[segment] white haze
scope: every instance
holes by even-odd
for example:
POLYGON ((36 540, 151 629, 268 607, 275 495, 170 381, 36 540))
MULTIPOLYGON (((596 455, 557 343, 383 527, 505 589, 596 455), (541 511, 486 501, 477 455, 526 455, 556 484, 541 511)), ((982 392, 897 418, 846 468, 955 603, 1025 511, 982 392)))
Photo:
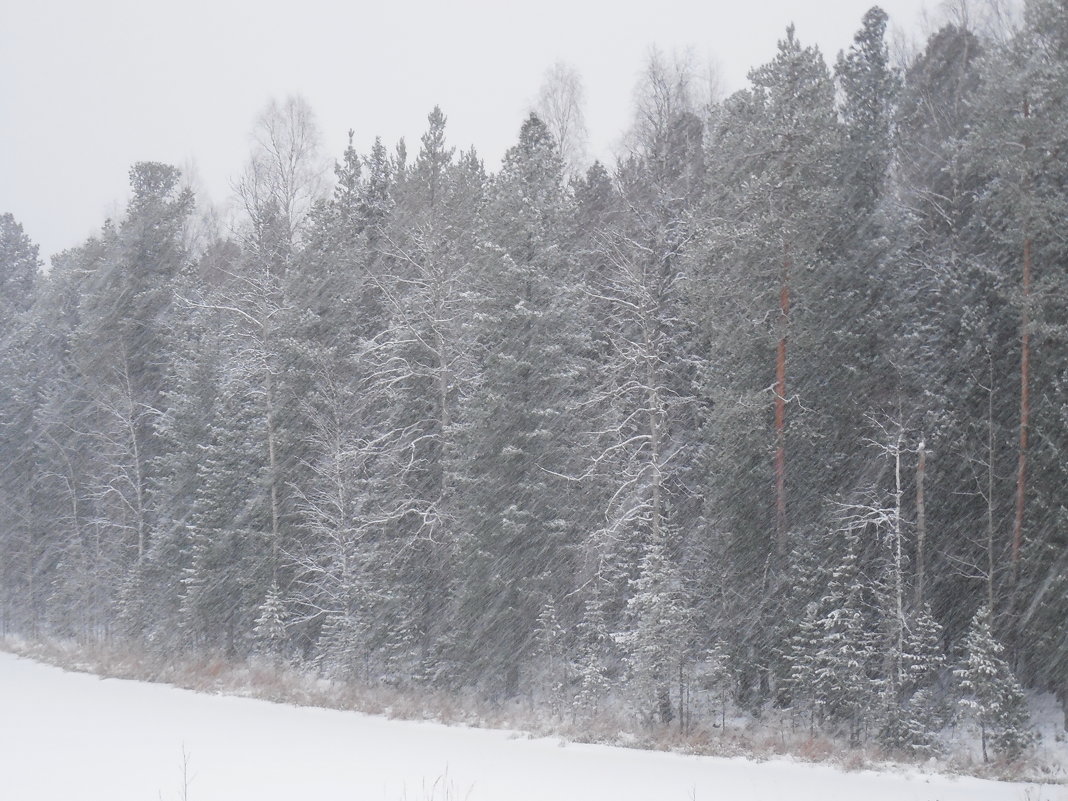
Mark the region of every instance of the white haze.
MULTIPOLYGON (((391 4, 305 2, 297 6, 272 0, 253 4, 222 0, 163 3, 140 0, 40 0, 36 2, 0 2, 0 212, 14 213, 45 258, 82 240, 125 206, 129 165, 142 160, 164 161, 195 174, 200 192, 218 203, 229 198, 231 182, 247 157, 253 119, 270 99, 301 93, 317 113, 327 154, 340 155, 349 129, 355 129, 357 149, 365 153, 376 134, 390 146, 403 135, 415 149, 429 110, 437 103, 448 116, 450 142, 463 148, 473 144, 491 167, 516 139, 520 124, 549 66, 560 60, 576 66, 584 81, 591 156, 610 159, 629 120, 632 90, 651 46, 713 64, 723 91, 742 87, 748 70, 771 58, 788 21, 793 20, 803 43, 818 43, 828 61, 849 44, 872 0, 766 1, 758 3, 671 0, 655 3, 549 0, 535 4, 505 4, 480 0, 391 4)), ((894 26, 918 36, 923 30, 922 0, 882 0, 894 26)))

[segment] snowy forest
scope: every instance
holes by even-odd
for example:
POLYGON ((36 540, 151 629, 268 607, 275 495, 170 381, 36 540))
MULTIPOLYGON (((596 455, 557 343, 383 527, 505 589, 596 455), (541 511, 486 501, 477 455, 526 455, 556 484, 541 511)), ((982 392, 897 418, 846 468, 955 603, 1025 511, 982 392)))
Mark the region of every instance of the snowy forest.
POLYGON ((830 62, 788 27, 772 60, 750 71, 748 88, 709 102, 685 66, 653 55, 644 71, 624 152, 613 165, 582 163, 574 87, 559 81, 524 123, 496 171, 449 140, 446 113, 433 108, 418 147, 376 141, 367 153, 319 154, 314 114, 300 98, 271 104, 257 122, 250 158, 233 183, 240 210, 231 226, 202 211, 178 168, 149 161, 133 165, 126 211, 43 269, 37 246, 10 213, 0 217, 0 633, 134 646, 165 658, 196 652, 278 660, 324 676, 375 686, 429 688, 502 705, 519 697, 580 723, 617 709, 647 728, 713 726, 735 711, 786 710, 803 726, 853 745, 876 742, 897 753, 935 754, 941 728, 961 716, 982 728, 984 756, 1013 759, 1029 747, 1025 689, 1068 694, 1068 8, 1062 0, 1029 0, 1018 24, 976 26, 963 15, 940 28, 907 59, 890 59, 885 12, 869 10, 849 47, 830 62))

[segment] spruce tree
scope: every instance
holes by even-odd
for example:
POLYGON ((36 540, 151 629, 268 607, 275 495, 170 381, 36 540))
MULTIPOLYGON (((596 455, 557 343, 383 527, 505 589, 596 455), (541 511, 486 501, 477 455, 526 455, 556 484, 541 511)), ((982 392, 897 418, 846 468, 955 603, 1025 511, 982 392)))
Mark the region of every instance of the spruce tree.
POLYGON ((261 606, 253 630, 257 649, 262 653, 271 657, 276 657, 280 655, 284 647, 286 638, 285 611, 280 589, 276 583, 272 583, 261 606))
POLYGON ((866 599, 869 589, 860 565, 860 544, 857 532, 848 528, 841 533, 841 542, 844 552, 839 563, 832 572, 826 593, 820 604, 822 611, 818 624, 818 639, 811 670, 814 678, 816 708, 829 722, 845 725, 851 746, 859 745, 870 716, 877 689, 873 676, 873 664, 877 651, 873 627, 868 618, 868 606, 866 599))
POLYGON ((463 638, 469 670, 509 697, 520 690, 520 669, 530 656, 536 620, 548 585, 569 582, 574 558, 567 545, 578 541, 575 515, 576 487, 564 477, 579 473, 576 398, 563 388, 581 388, 583 344, 573 266, 562 243, 571 204, 563 182, 562 162, 544 123, 533 115, 522 125, 518 144, 510 148, 489 193, 487 208, 487 254, 473 278, 471 347, 477 376, 457 418, 457 494, 465 500, 458 521, 459 572, 454 620, 468 635, 463 638))
POLYGON ((38 559, 33 556, 37 513, 33 487, 41 478, 34 452, 38 426, 35 417, 38 410, 43 353, 36 329, 42 322, 31 316, 31 308, 36 300, 41 262, 38 256, 38 246, 32 242, 10 213, 0 216, 0 508, 4 509, 5 524, 0 527, 0 632, 24 624, 32 615, 37 598, 30 588, 38 559))
POLYGON ((1025 696, 1010 667, 1003 657, 1004 647, 993 635, 989 609, 982 607, 976 614, 962 644, 962 659, 954 671, 959 686, 961 711, 979 726, 983 759, 989 761, 988 746, 997 753, 1011 759, 1018 757, 1031 742, 1025 696))
POLYGON ((904 682, 897 693, 886 698, 887 713, 880 736, 885 744, 919 754, 931 754, 939 749, 937 734, 946 721, 945 706, 941 699, 940 676, 945 660, 942 648, 942 628, 932 617, 927 606, 910 616, 905 629, 904 645, 901 657, 904 682))
MULTIPOLYGON (((666 725, 676 717, 676 705, 672 703, 672 688, 682 684, 688 667, 693 662, 692 647, 694 631, 689 599, 682 586, 679 574, 671 562, 665 546, 665 536, 649 542, 627 609, 628 629, 615 635, 629 668, 629 683, 640 714, 646 720, 656 720, 666 725)), ((678 697, 678 709, 683 709, 683 698, 678 697)), ((684 727, 685 721, 680 719, 680 727, 684 727)))

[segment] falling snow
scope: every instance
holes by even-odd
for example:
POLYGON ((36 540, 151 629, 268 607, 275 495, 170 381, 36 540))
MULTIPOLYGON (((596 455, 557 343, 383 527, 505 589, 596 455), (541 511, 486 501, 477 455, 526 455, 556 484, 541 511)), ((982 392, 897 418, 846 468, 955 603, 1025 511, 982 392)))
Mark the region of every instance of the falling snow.
MULTIPOLYGON (((0 215, 0 634, 139 655, 155 665, 193 656, 232 666, 253 662, 367 692, 424 694, 502 712, 523 708, 547 730, 697 750, 713 736, 778 742, 799 754, 955 764, 969 770, 1063 781, 1068 695, 1068 453, 1065 217, 1068 213, 1068 9, 1059 0, 1029 0, 1021 18, 957 14, 914 52, 891 55, 885 12, 868 10, 851 45, 830 63, 791 26, 746 88, 718 100, 701 91, 692 64, 651 52, 640 76, 624 153, 612 165, 585 161, 582 76, 564 64, 554 68, 498 169, 451 140, 446 113, 433 107, 421 139, 324 154, 313 108, 299 95, 269 103, 258 117, 228 212, 208 207, 176 166, 144 160, 130 168, 130 203, 86 242, 56 255, 45 273, 30 233, 10 214, 0 215), (1028 713, 1061 703, 1056 727, 1028 713)), ((878 778, 803 766, 637 754, 223 699, 68 676, 4 656, 5 748, 17 786, 67 781, 45 766, 69 763, 69 782, 152 796, 186 743, 204 792, 237 798, 264 781, 276 791, 295 780, 349 783, 367 797, 399 797, 443 776, 465 797, 591 797, 711 797, 726 785, 746 800, 790 782, 794 797, 1018 798, 1022 788, 910 775, 878 778)))

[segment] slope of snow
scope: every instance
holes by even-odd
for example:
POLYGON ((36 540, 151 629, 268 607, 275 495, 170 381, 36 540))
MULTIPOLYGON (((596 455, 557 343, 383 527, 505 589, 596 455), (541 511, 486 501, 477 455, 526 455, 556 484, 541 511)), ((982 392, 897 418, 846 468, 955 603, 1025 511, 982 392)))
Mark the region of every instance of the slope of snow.
POLYGON ((826 766, 688 756, 525 738, 504 732, 391 720, 348 712, 289 706, 242 698, 205 695, 166 686, 68 672, 0 652, 0 798, 27 801, 171 801, 287 801, 298 798, 319 801, 457 801, 705 801, 1023 801, 1060 801, 1068 798, 1065 788, 913 774, 846 773, 826 766), (182 781, 183 752, 189 781, 182 781))

